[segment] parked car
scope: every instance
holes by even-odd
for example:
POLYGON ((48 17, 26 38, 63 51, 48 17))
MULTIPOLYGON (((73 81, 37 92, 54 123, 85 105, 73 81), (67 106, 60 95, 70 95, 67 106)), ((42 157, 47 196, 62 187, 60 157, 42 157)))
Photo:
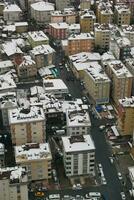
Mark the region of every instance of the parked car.
POLYGON ((123 179, 121 174, 122 173, 118 172, 118 176, 119 180, 122 180, 123 179))
POLYGON ((126 200, 126 197, 124 192, 122 192, 120 193, 122 200, 126 200))

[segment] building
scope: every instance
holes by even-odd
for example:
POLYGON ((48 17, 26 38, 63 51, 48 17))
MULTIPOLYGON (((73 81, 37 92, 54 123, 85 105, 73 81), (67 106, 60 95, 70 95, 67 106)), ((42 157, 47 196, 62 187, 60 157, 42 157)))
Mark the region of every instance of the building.
POLYGON ((112 4, 109 2, 105 2, 101 1, 97 6, 96 12, 97 22, 101 24, 109 24, 113 22, 113 17, 112 4))
POLYGON ((123 63, 119 60, 112 60, 114 61, 109 61, 107 64, 107 70, 106 70, 108 75, 111 80, 111 96, 116 105, 118 105, 118 100, 126 97, 130 97, 131 96, 132 86, 133 76, 123 63))
POLYGON ((118 110, 118 129, 120 130, 120 134, 123 135, 133 135, 134 127, 134 96, 133 96, 129 98, 119 99, 118 110))
POLYGON ((132 73, 133 77, 132 91, 132 96, 134 96, 134 58, 130 58, 125 60, 125 64, 129 71, 132 73))
POLYGON ((28 191, 27 174, 25 168, 19 167, 15 166, 17 167, 12 167, 2 168, 0 169, 1 173, 0 174, 0 199, 3 200, 17 200, 19 199, 24 200, 28 200, 28 191))
POLYGON ((95 173, 94 169, 95 165, 95 148, 94 143, 90 135, 77 135, 79 136, 62 137, 63 149, 63 159, 65 171, 66 176, 71 178, 73 176, 74 178, 80 176, 85 176, 94 175, 95 173))
POLYGON ((81 32, 89 33, 90 31, 94 31, 94 24, 96 21, 96 17, 93 11, 89 10, 84 10, 86 11, 83 11, 81 16, 80 17, 80 22, 81 32))
POLYGON ((5 165, 5 147, 3 143, 0 143, 0 168, 4 167, 5 165))
POLYGON ((134 25, 123 25, 122 28, 122 30, 125 35, 125 37, 126 37, 130 40, 132 48, 134 45, 134 25))
POLYGON ((9 110, 9 122, 12 140, 12 143, 18 145, 33 142, 41 143, 45 141, 46 137, 45 128, 45 118, 44 113, 42 108, 35 106, 24 105, 28 103, 23 102, 24 106, 25 107, 14 108, 16 109, 9 110))
POLYGON ((51 80, 47 79, 43 79, 43 83, 44 91, 47 93, 51 93, 55 95, 57 97, 64 97, 64 95, 68 94, 68 89, 64 82, 60 79, 49 79, 51 80))
POLYGON ((7 4, 4 9, 3 12, 3 16, 4 20, 8 22, 12 22, 21 21, 22 17, 22 11, 18 5, 16 4, 7 4))
POLYGON ((80 10, 90 9, 91 5, 91 0, 80 0, 80 10))
POLYGON ((80 24, 70 24, 68 27, 68 36, 72 35, 73 34, 80 34, 80 24))
POLYGON ((10 72, 10 71, 6 73, 0 75, 0 93, 4 93, 10 91, 11 92, 15 92, 16 90, 16 84, 14 80, 13 81, 13 76, 10 72))
POLYGON ((16 70, 19 78, 22 79, 28 79, 34 77, 38 76, 37 75, 37 69, 36 64, 34 60, 32 60, 31 56, 27 55, 29 56, 23 56, 23 58, 22 62, 18 65, 16 65, 16 70))
POLYGON ((90 62, 85 64, 87 64, 87 69, 83 70, 83 80, 85 84, 84 85, 87 91, 91 96, 96 104, 102 104, 109 103, 110 89, 110 80, 106 74, 104 70, 98 62, 90 62))
POLYGON ((68 35, 67 33, 68 31, 67 32, 68 28, 68 24, 64 22, 60 23, 50 23, 49 26, 49 34, 55 39, 61 40, 62 39, 66 39, 68 35))
POLYGON ((10 108, 11 109, 12 109, 17 107, 16 94, 15 92, 5 92, 7 93, 0 94, 0 107, 2 118, 2 122, 4 126, 9 126, 8 112, 10 108))
POLYGON ((89 115, 87 111, 82 109, 80 110, 76 110, 70 109, 72 110, 67 110, 66 113, 66 122, 67 134, 68 136, 83 135, 88 134, 90 133, 91 123, 89 115))
POLYGON ((28 41, 33 49, 35 46, 41 45, 44 45, 49 44, 49 39, 45 34, 43 31, 34 31, 32 32, 28 32, 28 41))
POLYGON ((15 146, 15 158, 16 164, 17 164, 22 167, 26 167, 28 174, 28 181, 44 180, 45 179, 47 180, 51 178, 51 165, 52 157, 49 145, 48 143, 40 143, 42 144, 36 143, 27 143, 27 144, 20 146, 15 146))
POLYGON ((129 176, 132 186, 133 189, 134 187, 134 166, 130 166, 132 167, 128 167, 129 176))
POLYGON ((16 22, 15 24, 16 32, 19 33, 28 32, 28 22, 16 22))
POLYGON ((39 69, 45 66, 49 66, 50 65, 55 64, 55 50, 49 45, 41 45, 34 47, 30 52, 30 54, 32 58, 36 62, 36 66, 38 70, 39 69))
POLYGON ((3 74, 11 70, 14 66, 13 62, 10 60, 6 60, 4 61, 0 61, 0 74, 3 74))
POLYGON ((60 10, 63 11, 65 7, 66 8, 70 8, 71 6, 71 0, 57 0, 55 1, 56 5, 56 10, 60 10))
POLYGON ((123 5, 116 5, 114 8, 114 22, 119 26, 125 25, 129 25, 130 23, 131 12, 129 7, 127 6, 129 5, 125 5, 125 4, 123 5))
POLYGON ((131 51, 131 43, 129 39, 128 38, 123 36, 119 37, 118 37, 111 35, 109 46, 110 50, 114 55, 117 58, 115 59, 124 60, 127 58, 131 57, 130 53, 131 51))
POLYGON ((82 52, 89 52, 93 51, 94 47, 94 37, 89 33, 81 33, 77 35, 74 35, 76 34, 70 36, 68 39, 68 55, 71 55, 76 54, 82 52))
POLYGON ((65 22, 69 24, 72 24, 76 22, 76 14, 73 10, 69 9, 64 9, 64 11, 63 12, 58 10, 59 11, 55 11, 51 13, 51 23, 60 23, 65 22))
POLYGON ((100 48, 105 49, 109 49, 110 36, 111 32, 110 27, 108 24, 97 24, 99 23, 95 24, 94 28, 95 44, 96 49, 100 48))
POLYGON ((51 19, 51 12, 55 11, 54 10, 54 4, 48 2, 40 1, 35 3, 34 3, 30 5, 30 8, 31 18, 35 20, 37 24, 43 24, 47 23, 46 24, 50 23, 51 19))

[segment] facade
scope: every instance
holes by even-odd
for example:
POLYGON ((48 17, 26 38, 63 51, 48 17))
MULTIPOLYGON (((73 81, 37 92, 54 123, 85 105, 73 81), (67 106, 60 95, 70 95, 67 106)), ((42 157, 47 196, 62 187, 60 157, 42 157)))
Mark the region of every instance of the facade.
POLYGON ((98 63, 99 62, 90 62, 88 63, 87 64, 87 70, 86 68, 83 72, 83 80, 85 83, 85 87, 87 91, 91 96, 95 102, 97 104, 95 105, 100 104, 109 103, 110 89, 110 80, 106 74, 103 69, 98 63))
POLYGON ((102 2, 102 1, 97 5, 96 14, 96 15, 98 23, 103 24, 108 24, 113 22, 113 17, 112 4, 111 6, 110 2, 102 2))
POLYGON ((71 55, 76 54, 82 52, 89 52, 93 51, 94 47, 94 37, 89 33, 81 33, 78 35, 71 35, 68 39, 68 55, 71 55))
POLYGON ((62 11, 65 9, 63 8, 67 8, 71 7, 71 0, 56 0, 56 10, 60 10, 62 11))
POLYGON ((114 19, 115 23, 119 26, 125 25, 129 25, 130 23, 131 12, 129 7, 128 6, 124 4, 125 5, 116 5, 115 8, 114 15, 114 19))
POLYGON ((64 9, 63 13, 62 11, 55 11, 51 13, 51 23, 60 23, 65 22, 69 24, 72 24, 76 22, 76 13, 70 9, 64 9))
POLYGON ((80 17, 80 22, 81 32, 89 33, 90 31, 94 31, 94 24, 96 21, 96 17, 93 11, 89 10, 88 10, 84 12, 83 13, 80 17))
POLYGON ((16 166, 16 167, 1 168, 0 171, 1 171, 0 176, 0 199, 3 200, 17 200, 19 199, 24 200, 28 200, 28 191, 27 174, 25 168, 19 167, 16 166))
POLYGON ((7 4, 4 9, 3 12, 3 16, 5 21, 10 22, 12 22, 21 21, 22 17, 22 11, 17 4, 7 4))
POLYGON ((41 24, 50 23, 51 19, 51 12, 54 11, 54 4, 48 2, 41 1, 31 4, 30 8, 31 14, 31 18, 35 20, 37 24, 41 24))
POLYGON ((87 111, 82 109, 78 111, 76 110, 67 110, 66 113, 66 120, 67 134, 68 136, 83 135, 88 134, 90 133, 91 123, 89 115, 87 111))
POLYGON ((108 24, 95 24, 94 28, 95 42, 95 47, 98 48, 109 49, 110 36, 111 32, 110 28, 108 24))
POLYGON ((123 27, 122 25, 122 30, 126 37, 130 40, 132 48, 134 45, 134 25, 124 25, 123 27))
POLYGON ((94 170, 95 162, 95 147, 90 135, 77 135, 79 136, 62 137, 63 149, 63 159, 65 171, 66 176, 71 178, 73 175, 73 177, 84 176, 94 175, 95 174, 94 170))
POLYGON ((0 103, 0 108, 2 116, 2 122, 4 126, 9 126, 8 113, 9 109, 12 109, 17 107, 16 94, 15 92, 7 92, 0 95, 0 97, 1 102, 0 103))
POLYGON ((133 96, 129 98, 120 99, 119 101, 118 108, 118 128, 120 131, 121 135, 133 135, 134 127, 134 96, 133 96))
POLYGON ((45 133, 45 118, 44 113, 42 108, 35 106, 29 106, 27 107, 18 108, 10 110, 9 111, 9 122, 12 140, 12 143, 17 145, 21 145, 27 143, 34 142, 41 143, 45 141, 46 134, 45 133))
POLYGON ((80 10, 90 9, 91 5, 91 1, 89 0, 80 0, 80 10))
POLYGON ((22 61, 21 64, 17 65, 16 66, 17 73, 19 78, 22 79, 27 79, 32 77, 36 77, 37 75, 37 69, 36 64, 34 60, 32 60, 31 56, 24 56, 22 61))
POLYGON ((3 143, 0 143, 0 168, 4 167, 5 165, 5 147, 3 143))
POLYGON ((70 24, 68 27, 68 36, 72 35, 73 34, 80 34, 80 24, 70 24))
POLYGON ((37 70, 38 69, 39 69, 45 66, 49 66, 50 65, 55 64, 55 50, 49 45, 41 45, 34 47, 30 52, 31 57, 32 57, 36 63, 37 70))
POLYGON ((31 32, 28 32, 28 40, 32 48, 36 47, 34 46, 49 44, 49 39, 45 34, 43 31, 35 31, 31 32))
POLYGON ((16 32, 19 33, 27 32, 28 30, 28 23, 26 22, 16 22, 15 24, 16 32))
POLYGON ((28 173, 28 181, 42 180, 47 179, 47 180, 51 178, 51 165, 52 157, 49 145, 48 143, 40 143, 42 144, 34 143, 27 143, 27 144, 20 146, 15 146, 15 157, 16 163, 22 167, 24 167, 27 169, 28 173))
POLYGON ((117 106, 118 104, 118 100, 126 97, 130 97, 131 96, 132 86, 133 76, 123 63, 119 60, 115 60, 108 62, 107 69, 107 73, 108 75, 111 80, 111 96, 114 101, 117 106))
POLYGON ((62 39, 66 39, 68 35, 67 33, 68 31, 68 24, 64 22, 60 23, 50 23, 49 26, 49 33, 53 38, 61 40, 62 39))
POLYGON ((131 93, 133 97, 134 95, 134 58, 130 58, 125 60, 125 64, 129 71, 132 73, 133 77, 132 91, 131 93))

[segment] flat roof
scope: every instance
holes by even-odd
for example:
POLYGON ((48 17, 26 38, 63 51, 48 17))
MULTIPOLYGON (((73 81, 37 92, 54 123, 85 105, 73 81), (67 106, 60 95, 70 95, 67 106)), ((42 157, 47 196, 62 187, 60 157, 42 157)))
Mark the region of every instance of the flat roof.
POLYGON ((62 79, 44 79, 43 77, 43 84, 46 92, 49 91, 53 90, 51 91, 58 90, 62 92, 62 90, 67 90, 68 92, 68 89, 66 85, 65 84, 62 79))
POLYGON ((43 40, 48 41, 49 39, 45 34, 43 31, 31 31, 33 32, 28 32, 28 35, 33 39, 31 40, 38 41, 45 41, 43 40))
POLYGON ((9 4, 7 3, 3 11, 4 12, 9 12, 7 11, 12 12, 22 12, 22 11, 18 5, 16 4, 9 4))
POLYGON ((31 4, 31 8, 35 9, 33 10, 42 11, 54 11, 54 4, 47 2, 42 1, 35 3, 31 4))
POLYGON ((13 81, 13 77, 10 72, 7 72, 7 73, 0 75, 0 91, 1 91, 5 92, 3 91, 9 89, 10 90, 11 89, 15 89, 16 88, 16 84, 14 80, 13 81))
POLYGON ((0 68, 4 68, 13 67, 14 65, 12 61, 10 60, 6 60, 4 61, 0 61, 0 68))
POLYGON ((134 109, 134 96, 133 96, 129 98, 127 98, 127 97, 123 99, 119 99, 119 103, 124 107, 133 107, 134 109))
POLYGON ((50 23, 49 25, 56 29, 67 29, 69 25, 65 22, 61 22, 59 23, 50 23))
POLYGON ((76 152, 89 151, 95 151, 95 146, 93 141, 90 135, 84 135, 81 137, 82 136, 74 136, 74 142, 71 142, 70 140, 72 136, 69 137, 69 136, 62 137, 63 146, 66 153, 76 152), (78 137, 78 139, 76 138, 78 137))
POLYGON ((67 39, 70 40, 83 40, 94 39, 94 37, 89 33, 82 33, 78 34, 73 34, 67 39))
POLYGON ((30 51, 33 55, 37 56, 36 55, 44 54, 45 55, 50 54, 55 52, 55 50, 49 45, 39 45, 35 47, 30 51))

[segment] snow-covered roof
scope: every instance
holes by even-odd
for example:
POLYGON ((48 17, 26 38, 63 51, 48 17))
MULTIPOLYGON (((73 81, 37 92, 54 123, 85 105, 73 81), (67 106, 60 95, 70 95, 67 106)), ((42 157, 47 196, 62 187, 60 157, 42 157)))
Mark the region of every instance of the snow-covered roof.
POLYGON ((10 72, 7 72, 7 73, 0 75, 0 92, 4 91, 3 92, 6 90, 15 89, 16 87, 16 85, 13 79, 13 77, 10 72))
POLYGON ((95 148, 94 143, 90 135, 85 135, 81 136, 76 136, 72 137, 74 136, 69 137, 65 136, 66 137, 62 137, 63 146, 66 153, 67 153, 71 152, 69 153, 77 152, 81 153, 83 151, 95 151, 95 148))
POLYGON ((37 95, 43 93, 44 93, 44 91, 43 87, 39 86, 34 86, 30 88, 30 92, 31 96, 37 95))
POLYGON ((28 105, 27 107, 23 107, 15 108, 11 110, 9 110, 9 124, 23 123, 27 123, 35 121, 41 121, 45 120, 45 118, 44 113, 42 108, 35 106, 30 106, 28 105))
POLYGON ((94 39, 94 37, 89 33, 81 33, 79 34, 73 34, 70 36, 69 36, 68 40, 83 40, 94 39))
POLYGON ((28 55, 23 57, 23 61, 22 62, 19 66, 20 67, 26 66, 35 65, 35 61, 31 58, 32 57, 28 55))
POLYGON ((3 12, 22 12, 22 11, 18 5, 16 4, 7 4, 4 9, 3 12))
POLYGON ((15 25, 10 24, 8 25, 4 25, 3 28, 3 32, 6 31, 11 32, 15 32, 16 30, 16 29, 15 25))
POLYGON ((7 42, 3 44, 2 43, 2 48, 3 52, 7 54, 7 56, 10 56, 15 54, 16 53, 21 53, 22 54, 23 53, 19 47, 18 47, 16 42, 15 41, 14 39, 13 41, 7 42))
POLYGON ((82 19, 87 18, 91 18, 95 20, 96 18, 96 17, 93 11, 89 10, 85 10, 84 13, 79 17, 82 19))
POLYGON ((54 11, 54 4, 47 2, 42 1, 35 3, 31 4, 31 8, 37 11, 54 11))
POLYGON ((121 13, 123 14, 127 13, 125 14, 130 14, 130 9, 126 4, 122 4, 120 5, 115 5, 115 9, 121 14, 121 13))
POLYGON ((30 143, 23 145, 19 146, 15 146, 15 155, 16 163, 22 163, 28 161, 28 162, 34 160, 43 160, 41 159, 45 160, 51 159, 50 160, 52 159, 50 148, 48 143, 39 143, 41 144, 35 143, 30 143))
POLYGON ((15 26, 17 27, 18 26, 28 26, 28 22, 15 22, 15 26))
POLYGON ((11 60, 7 60, 3 61, 0 61, 0 68, 12 68, 14 66, 11 60))
POLYGON ((117 44, 121 47, 128 46, 132 45, 131 44, 130 40, 126 37, 121 37, 116 40, 117 44))
POLYGON ((50 54, 55 52, 55 50, 49 45, 40 45, 35 47, 30 51, 33 55, 47 54, 50 54))
POLYGON ((111 51, 110 51, 103 53, 101 57, 101 59, 102 61, 115 60, 115 57, 111 51))
POLYGON ((110 32, 110 28, 111 28, 109 24, 102 24, 96 23, 94 24, 95 32, 97 32, 101 31, 106 32, 110 32))
POLYGON ((123 63, 119 60, 111 60, 113 61, 109 61, 108 64, 108 65, 116 76, 119 78, 130 77, 128 78, 133 77, 131 73, 130 72, 123 63))
POLYGON ((54 28, 57 29, 67 29, 69 25, 65 22, 62 22, 58 23, 50 23, 49 25, 54 28))
POLYGON ((79 29, 80 29, 80 24, 79 24, 73 23, 75 24, 70 24, 68 27, 69 30, 74 29, 75 30, 76 28, 76 30, 79 29))
POLYGON ((124 107, 133 107, 134 109, 134 96, 133 96, 129 98, 127 98, 127 97, 123 99, 119 99, 119 103, 124 107))
POLYGON ((49 39, 45 34, 43 31, 31 31, 33 32, 28 32, 28 35, 33 39, 31 40, 38 41, 45 41, 43 40, 47 41, 46 40, 48 41, 49 39))

